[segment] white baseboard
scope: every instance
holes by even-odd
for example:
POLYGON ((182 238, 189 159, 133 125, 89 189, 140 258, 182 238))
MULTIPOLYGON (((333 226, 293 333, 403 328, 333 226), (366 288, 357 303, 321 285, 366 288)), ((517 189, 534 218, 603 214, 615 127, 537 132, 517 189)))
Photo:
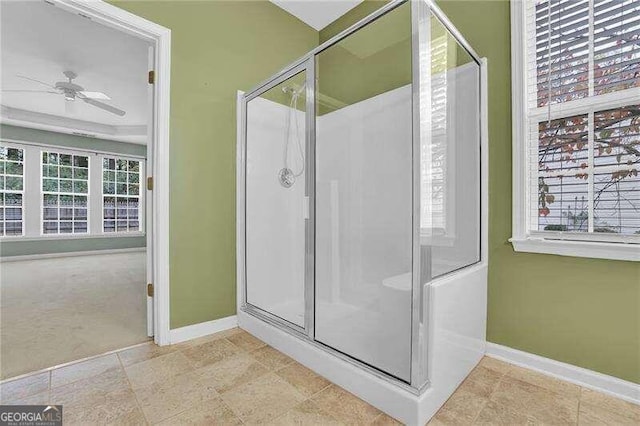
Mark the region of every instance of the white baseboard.
POLYGON ((611 376, 580 367, 529 353, 497 344, 488 342, 486 355, 500 360, 526 368, 569 382, 591 389, 640 405, 640 385, 611 376))
POLYGON ((238 324, 237 316, 233 315, 215 320, 199 323, 170 330, 170 344, 178 343, 226 330, 236 327, 238 324))
POLYGON ((68 257, 87 256, 98 255, 117 254, 138 252, 142 252, 146 251, 146 247, 134 247, 130 248, 112 249, 68 252, 52 253, 47 253, 31 255, 5 256, 0 258, 0 262, 8 262, 32 260, 57 258, 68 257))

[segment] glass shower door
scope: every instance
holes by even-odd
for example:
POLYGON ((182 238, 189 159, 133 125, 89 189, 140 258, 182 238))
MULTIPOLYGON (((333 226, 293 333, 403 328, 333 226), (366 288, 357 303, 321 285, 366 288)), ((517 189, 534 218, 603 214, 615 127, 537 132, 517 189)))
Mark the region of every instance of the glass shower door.
POLYGON ((305 231, 308 212, 306 184, 306 72, 302 66, 293 71, 294 75, 283 80, 247 102, 246 111, 246 169, 245 244, 246 304, 301 328, 305 327, 305 231))
POLYGON ((404 381, 410 381, 411 350, 412 264, 412 112, 411 36, 410 2, 406 2, 316 55, 316 136, 315 333, 315 340, 404 381))
POLYGON ((423 257, 422 269, 429 272, 430 278, 436 278, 480 261, 480 66, 435 15, 430 14, 430 64, 431 120, 430 137, 421 139, 420 149, 423 157, 430 161, 421 161, 420 173, 421 213, 420 233, 422 250, 431 254, 423 257))

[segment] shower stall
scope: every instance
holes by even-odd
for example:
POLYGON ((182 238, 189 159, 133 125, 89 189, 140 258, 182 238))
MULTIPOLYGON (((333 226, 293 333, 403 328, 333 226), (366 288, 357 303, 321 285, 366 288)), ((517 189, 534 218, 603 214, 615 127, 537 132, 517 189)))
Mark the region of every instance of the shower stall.
POLYGON ((412 425, 426 422, 445 401, 481 358, 485 350, 487 255, 486 62, 478 56, 442 12, 429 0, 395 0, 326 42, 250 91, 238 95, 237 237, 238 319, 241 327, 396 418, 412 425))

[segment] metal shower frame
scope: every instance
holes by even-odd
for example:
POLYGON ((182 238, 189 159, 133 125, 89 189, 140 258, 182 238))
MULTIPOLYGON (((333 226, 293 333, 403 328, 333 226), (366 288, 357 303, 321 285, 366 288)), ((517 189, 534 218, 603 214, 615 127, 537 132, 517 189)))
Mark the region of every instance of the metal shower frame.
MULTIPOLYGON (((430 110, 430 12, 435 16, 480 67, 480 85, 486 84, 486 62, 482 60, 442 11, 435 5, 433 0, 394 0, 309 52, 240 97, 239 116, 239 125, 237 201, 238 214, 237 263, 240 309, 337 357, 415 394, 421 394, 429 385, 428 346, 420 345, 422 325, 427 319, 425 313, 428 303, 423 287, 431 281, 430 271, 420 269, 422 251, 420 244, 420 178, 417 172, 420 166, 420 138, 430 138, 431 123, 430 110), (315 138, 316 105, 315 98, 316 74, 315 59, 318 54, 386 14, 407 2, 411 2, 412 60, 412 158, 413 164, 412 211, 412 314, 411 347, 411 379, 408 383, 338 351, 315 340, 315 185, 316 173, 315 138), (305 71, 306 83, 306 152, 305 195, 308 199, 309 215, 305 222, 305 280, 304 285, 305 311, 304 328, 286 321, 247 302, 246 279, 246 177, 247 107, 248 102, 290 78, 305 71)), ((487 116, 483 109, 482 95, 486 91, 481 85, 479 128, 483 128, 482 120, 487 116)), ((485 245, 481 244, 481 259, 486 259, 485 245)), ((486 160, 481 152, 481 162, 486 160)), ((481 139, 486 137, 481 131, 481 139)), ((487 231, 481 226, 481 232, 487 231)))

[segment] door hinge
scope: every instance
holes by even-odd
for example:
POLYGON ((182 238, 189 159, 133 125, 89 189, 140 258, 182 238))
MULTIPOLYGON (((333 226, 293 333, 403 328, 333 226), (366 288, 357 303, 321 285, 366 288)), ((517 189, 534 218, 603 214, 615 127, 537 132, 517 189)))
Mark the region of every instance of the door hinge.
POLYGON ((152 283, 148 283, 147 286, 147 296, 149 297, 153 297, 154 295, 154 285, 152 283))
POLYGON ((153 181, 153 177, 147 177, 147 190, 151 191, 152 189, 153 191, 153 186, 154 182, 153 181))
POLYGON ((155 72, 154 70, 150 70, 148 73, 148 83, 150 84, 154 84, 155 82, 155 72))

